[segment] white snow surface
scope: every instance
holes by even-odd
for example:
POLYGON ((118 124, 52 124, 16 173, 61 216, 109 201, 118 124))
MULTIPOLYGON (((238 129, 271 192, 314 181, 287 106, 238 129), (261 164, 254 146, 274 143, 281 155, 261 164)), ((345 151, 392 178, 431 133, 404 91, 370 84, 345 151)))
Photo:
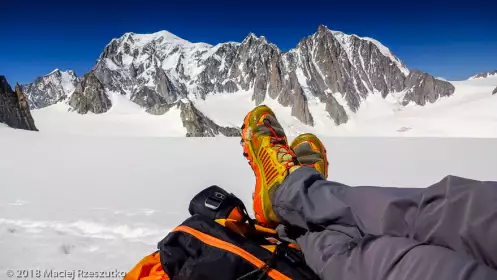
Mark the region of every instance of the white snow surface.
POLYGON ((70 108, 66 103, 60 103, 44 108, 31 111, 37 128, 45 133, 84 135, 101 136, 118 136, 141 137, 182 137, 186 135, 186 130, 183 125, 180 115, 180 110, 175 107, 171 108, 166 114, 158 116, 149 114, 142 108, 125 97, 117 93, 108 92, 109 97, 113 105, 108 112, 101 114, 94 114, 90 112, 85 115, 82 115, 75 112, 69 112, 70 108))
MULTIPOLYGON (((241 197, 249 208, 255 181, 253 174, 244 157, 237 138, 200 138, 97 136, 20 131, 0 126, 0 146, 5 147, 0 158, 0 176, 3 180, 0 192, 0 275, 3 280, 8 270, 75 271, 112 271, 127 272, 144 256, 154 251, 158 242, 172 229, 187 217, 189 200, 203 188, 216 184, 241 197)), ((497 180, 497 139, 417 138, 372 138, 324 137, 323 141, 328 149, 330 165, 330 179, 353 185, 371 185, 409 187, 422 187, 430 185, 449 174, 484 180, 497 180)), ((82 125, 75 121, 74 126, 82 125)))
POLYGON ((73 83, 74 77, 75 77, 73 72, 65 71, 61 71, 61 85, 64 91, 67 95, 69 95, 73 93, 75 89, 75 87, 73 83))

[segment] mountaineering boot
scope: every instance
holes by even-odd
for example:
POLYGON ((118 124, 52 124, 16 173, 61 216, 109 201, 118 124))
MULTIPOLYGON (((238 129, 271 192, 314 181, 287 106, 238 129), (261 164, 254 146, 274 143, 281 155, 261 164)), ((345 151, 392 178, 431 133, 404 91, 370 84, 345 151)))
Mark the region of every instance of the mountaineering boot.
POLYGON ((297 157, 298 161, 303 165, 309 165, 315 168, 319 172, 320 172, 324 179, 327 179, 328 175, 328 167, 327 152, 323 144, 318 137, 310 133, 305 133, 307 134, 302 134, 293 140, 290 146, 293 151, 297 157))
POLYGON ((255 174, 256 180, 256 186, 253 198, 253 207, 256 219, 260 224, 268 226, 274 226, 278 224, 279 220, 273 210, 270 197, 281 184, 288 175, 300 167, 300 165, 294 153, 288 145, 286 136, 274 113, 269 107, 263 105, 257 107, 247 114, 242 125, 242 138, 241 142, 244 151, 244 155, 248 160, 255 174))

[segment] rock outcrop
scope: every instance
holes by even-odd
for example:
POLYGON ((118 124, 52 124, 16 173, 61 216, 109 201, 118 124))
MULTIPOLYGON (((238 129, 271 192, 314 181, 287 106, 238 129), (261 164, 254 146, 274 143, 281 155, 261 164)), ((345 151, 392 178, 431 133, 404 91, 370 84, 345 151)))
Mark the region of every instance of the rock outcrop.
POLYGON ((69 105, 76 111, 81 114, 85 114, 89 112, 97 114, 106 112, 110 109, 112 105, 105 91, 104 85, 98 79, 93 72, 89 72, 89 73, 85 75, 81 81, 77 84, 76 88, 69 101, 69 105))
POLYGON ((497 94, 497 87, 493 90, 492 95, 497 94))
POLYGON ((424 105, 428 102, 433 103, 440 97, 445 96, 449 96, 453 94, 455 90, 455 88, 451 83, 444 81, 439 80, 428 74, 417 70, 412 70, 408 76, 405 81, 405 87, 406 93, 404 97, 403 104, 406 105, 410 102, 414 102, 419 105, 424 105))
POLYGON ((13 92, 12 89, 4 76, 0 76, 0 122, 4 123, 11 127, 19 129, 23 129, 27 130, 38 131, 35 125, 34 120, 30 112, 29 105, 28 101, 25 95, 23 94, 21 86, 17 83, 13 92))
POLYGON ((216 124, 199 111, 191 102, 187 101, 180 101, 176 104, 181 111, 180 115, 183 123, 183 124, 187 131, 186 137, 211 137, 216 136, 221 134, 222 135, 230 137, 241 136, 241 130, 237 128, 223 127, 216 124))

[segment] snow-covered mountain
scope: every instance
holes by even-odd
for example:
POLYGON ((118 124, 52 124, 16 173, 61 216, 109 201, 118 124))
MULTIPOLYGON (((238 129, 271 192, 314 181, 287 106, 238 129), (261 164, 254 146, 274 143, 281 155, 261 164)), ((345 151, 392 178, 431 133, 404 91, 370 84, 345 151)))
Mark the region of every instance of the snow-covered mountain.
POLYGON ((485 78, 497 76, 497 70, 493 71, 485 72, 482 72, 470 77, 469 80, 477 79, 481 78, 485 78))
MULTIPOLYGON (((438 80, 428 74, 418 71, 409 71, 401 61, 386 47, 374 39, 349 35, 320 26, 315 34, 302 39, 294 49, 284 52, 265 38, 250 34, 240 43, 229 42, 212 46, 208 44, 188 42, 166 31, 149 34, 126 33, 122 37, 112 40, 105 48, 92 70, 80 80, 72 95, 63 87, 62 74, 58 81, 41 82, 25 89, 28 96, 39 104, 50 105, 65 97, 69 105, 76 111, 82 114, 89 112, 100 114, 109 111, 113 105, 112 100, 115 95, 123 96, 142 107, 149 113, 157 115, 165 114, 173 107, 180 109, 184 128, 190 121, 189 135, 210 135, 223 134, 224 128, 212 120, 211 114, 195 107, 199 104, 218 95, 243 95, 248 97, 243 101, 252 106, 270 102, 289 109, 291 115, 304 125, 314 126, 325 118, 331 119, 336 125, 346 123, 370 95, 378 95, 384 98, 392 94, 400 104, 406 105, 412 102, 422 105, 435 102, 439 97, 452 95, 455 89, 449 82, 438 80), (324 115, 312 108, 318 106, 324 107, 324 115), (51 90, 32 90, 46 88, 51 90)), ((37 109, 44 106, 32 105, 37 109)))
POLYGON ((54 71, 44 76, 38 78, 33 82, 22 86, 28 100, 31 109, 43 108, 54 104, 69 97, 74 91, 79 80, 76 75, 72 70, 62 71, 56 68, 54 71))

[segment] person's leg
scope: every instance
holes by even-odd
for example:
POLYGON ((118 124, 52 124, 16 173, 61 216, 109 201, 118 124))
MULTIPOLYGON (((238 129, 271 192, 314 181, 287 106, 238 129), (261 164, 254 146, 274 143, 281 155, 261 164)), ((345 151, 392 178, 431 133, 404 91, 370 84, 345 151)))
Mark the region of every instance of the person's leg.
POLYGON ((416 214, 417 206, 416 202, 405 198, 414 193, 419 193, 421 189, 383 188, 379 187, 351 187, 335 182, 325 180, 320 173, 311 167, 304 166, 289 175, 281 185, 272 194, 272 205, 274 210, 284 224, 294 225, 306 230, 321 230, 338 224, 356 228, 357 232, 368 234, 408 237, 416 214))
POLYGON ((385 235, 411 238, 420 242, 432 244, 448 248, 469 256, 493 268, 497 268, 497 187, 497 182, 482 182, 453 177, 449 177, 434 185, 427 188, 413 189, 369 187, 351 187, 323 179, 320 173, 309 167, 303 167, 289 175, 281 186, 273 193, 272 200, 274 211, 284 223, 300 227, 306 230, 317 231, 325 229, 332 229, 338 225, 346 225, 363 234, 385 235))
POLYGON ((483 182, 450 176, 424 190, 418 205, 418 211, 413 224, 411 235, 414 239, 450 248, 457 251, 462 252, 491 267, 497 268, 497 182, 483 182))
POLYGON ((309 231, 297 238, 297 242, 300 246, 308 264, 323 280, 333 280, 337 279, 352 280, 492 280, 497 279, 497 271, 489 268, 468 257, 459 254, 449 249, 433 245, 426 245, 412 239, 397 237, 367 235, 362 237, 354 237, 339 231, 324 230, 319 232, 313 232, 309 231))
MULTIPOLYGON (((352 210, 341 199, 350 200, 349 195, 342 195, 352 188, 324 180, 318 172, 309 167, 303 167, 291 174, 284 183, 275 193, 273 199, 273 209, 289 227, 298 227, 303 230, 294 230, 295 234, 286 234, 290 238, 295 239, 301 248, 308 264, 322 279, 334 279, 367 280, 371 279, 402 280, 436 280, 497 279, 497 271, 488 267, 465 255, 447 248, 421 242, 406 237, 378 236, 366 234, 360 229, 365 225, 359 226, 352 210), (312 187, 303 189, 295 186, 308 184, 312 187), (291 187, 287 188, 289 183, 294 183, 291 187)), ((393 215, 385 219, 394 221, 398 224, 403 224, 404 220, 393 215)), ((398 225, 399 232, 410 229, 407 225, 403 227, 398 225)), ((379 220, 370 213, 371 219, 379 220)), ((395 226, 390 226, 390 233, 395 226)), ((372 207, 369 212, 374 212, 372 207)))
MULTIPOLYGON (((343 190, 334 195, 347 205, 355 216, 357 226, 362 230, 370 234, 386 234, 392 236, 413 238, 418 241, 446 247, 468 255, 491 267, 497 268, 497 213, 497 183, 476 181, 450 176, 426 189, 414 189, 363 187, 347 188, 342 186, 343 190)), ((319 138, 311 134, 304 134, 297 137, 290 146, 294 151, 299 161, 313 167, 326 179, 327 175, 327 159, 326 150, 319 138)), ((318 210, 323 214, 327 211, 318 210)))

